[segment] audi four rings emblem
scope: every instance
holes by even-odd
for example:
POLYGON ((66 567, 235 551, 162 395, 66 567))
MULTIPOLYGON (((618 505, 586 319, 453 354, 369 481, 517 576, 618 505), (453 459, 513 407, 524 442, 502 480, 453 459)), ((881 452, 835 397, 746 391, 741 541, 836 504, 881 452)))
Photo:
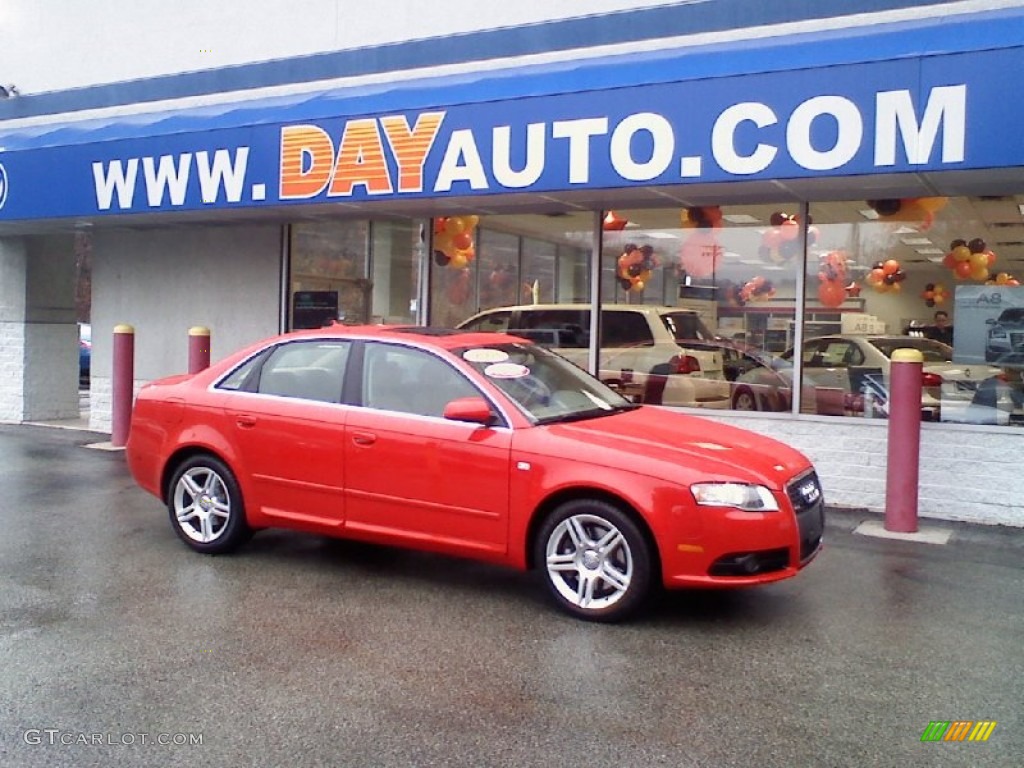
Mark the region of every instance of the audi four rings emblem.
POLYGON ((3 208, 7 198, 8 184, 7 174, 4 166, 0 163, 0 209, 3 208))

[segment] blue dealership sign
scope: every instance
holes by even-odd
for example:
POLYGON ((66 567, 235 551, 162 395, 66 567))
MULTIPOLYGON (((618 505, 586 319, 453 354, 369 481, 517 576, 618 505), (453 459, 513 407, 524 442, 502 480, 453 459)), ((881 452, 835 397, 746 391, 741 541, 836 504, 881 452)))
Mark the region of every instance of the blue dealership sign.
POLYGON ((1005 128, 1024 124, 1024 104, 1018 83, 991 74, 1022 70, 1022 47, 995 50, 632 86, 448 105, 456 91, 437 88, 437 107, 353 115, 351 103, 338 118, 289 119, 289 107, 279 107, 253 125, 51 146, 26 147, 0 152, 0 221, 178 211, 215 210, 314 203, 619 188, 1014 167, 1024 165, 1022 132, 1005 128))

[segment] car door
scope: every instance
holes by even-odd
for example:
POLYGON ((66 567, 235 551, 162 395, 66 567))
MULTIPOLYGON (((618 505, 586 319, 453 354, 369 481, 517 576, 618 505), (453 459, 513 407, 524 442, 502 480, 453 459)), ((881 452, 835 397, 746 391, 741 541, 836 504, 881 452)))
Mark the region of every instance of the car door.
POLYGON ((344 432, 347 407, 339 404, 352 342, 332 339, 296 341, 280 345, 252 364, 248 374, 228 378, 220 388, 233 391, 224 400, 230 438, 253 497, 246 501, 277 524, 301 527, 307 525, 338 527, 344 524, 344 432))
POLYGON ((461 371, 431 352, 398 344, 367 342, 364 348, 360 407, 351 411, 346 428, 345 459, 347 474, 347 529, 371 538, 398 541, 427 548, 458 552, 506 552, 507 541, 511 430, 503 426, 486 427, 479 424, 443 419, 444 404, 460 397, 482 396, 478 388, 461 371))
POLYGON ((828 415, 845 415, 846 395, 851 392, 850 373, 850 361, 857 355, 863 356, 852 342, 846 339, 830 337, 810 340, 804 345, 803 361, 805 382, 803 410, 828 415))

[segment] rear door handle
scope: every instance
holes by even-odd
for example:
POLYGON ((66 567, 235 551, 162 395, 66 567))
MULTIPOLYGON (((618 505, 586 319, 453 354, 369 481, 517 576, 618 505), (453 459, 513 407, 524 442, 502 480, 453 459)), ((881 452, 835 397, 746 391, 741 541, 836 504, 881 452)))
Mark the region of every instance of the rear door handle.
POLYGON ((240 428, 247 429, 254 427, 257 423, 256 417, 248 415, 240 415, 236 417, 236 423, 240 428))
POLYGON ((376 434, 370 432, 360 431, 354 431, 352 437, 354 443, 358 445, 371 445, 375 443, 377 438, 376 434))

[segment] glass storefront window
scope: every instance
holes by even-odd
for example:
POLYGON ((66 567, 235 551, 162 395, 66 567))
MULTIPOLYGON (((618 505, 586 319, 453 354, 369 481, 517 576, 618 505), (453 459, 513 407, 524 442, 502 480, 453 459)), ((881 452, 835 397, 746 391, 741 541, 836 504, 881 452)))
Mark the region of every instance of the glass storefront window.
POLYGON ((602 316, 601 377, 635 401, 674 406, 725 409, 788 411, 791 407, 789 364, 780 357, 792 335, 796 315, 797 277, 802 261, 799 247, 765 248, 765 232, 771 228, 772 206, 734 206, 615 211, 618 219, 627 223, 603 234, 602 283, 606 298, 602 316))
POLYGON ((891 353, 897 348, 916 348, 922 353, 924 382, 921 406, 922 420, 982 424, 1024 424, 1024 412, 1020 372, 1024 359, 1024 325, 1013 319, 1017 310, 1024 316, 1024 289, 1018 284, 1024 197, 928 198, 812 203, 806 294, 808 317, 817 321, 807 323, 802 354, 804 411, 865 418, 887 418, 891 353))
POLYGON ((416 321, 416 302, 419 290, 419 276, 426 240, 424 230, 428 223, 417 220, 297 222, 291 226, 290 310, 289 327, 293 329, 320 327, 335 320, 354 324, 374 322, 411 323, 416 321))
MULTIPOLYGON (((518 305, 587 303, 590 299, 588 272, 594 220, 593 214, 586 212, 554 216, 533 214, 488 216, 477 219, 472 230, 472 243, 463 243, 472 247, 472 258, 466 262, 453 260, 442 248, 439 256, 437 231, 447 229, 435 223, 435 249, 432 269, 430 323, 435 326, 455 327, 482 311, 518 305)), ((440 246, 447 246, 447 241, 441 237, 440 246)))

